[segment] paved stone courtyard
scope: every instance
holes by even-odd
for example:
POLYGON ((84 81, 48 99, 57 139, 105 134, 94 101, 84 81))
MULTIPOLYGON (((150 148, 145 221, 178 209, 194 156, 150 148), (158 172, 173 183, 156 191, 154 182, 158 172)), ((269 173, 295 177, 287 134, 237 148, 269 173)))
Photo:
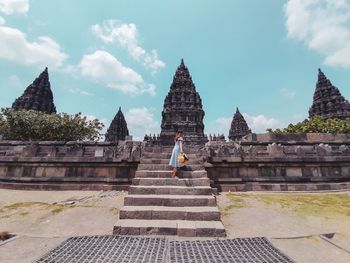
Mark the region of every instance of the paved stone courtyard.
MULTIPOLYGON (((239 240, 256 237, 265 237, 273 246, 298 263, 308 263, 312 262, 323 263, 350 263, 350 234, 349 215, 350 193, 319 193, 315 194, 285 193, 264 194, 260 193, 222 193, 216 196, 224 225, 227 233, 227 240, 239 240), (325 233, 335 233, 334 237, 328 240, 320 236, 325 233)), ((0 231, 6 231, 17 236, 6 243, 0 244, 0 263, 23 263, 34 262, 48 253, 70 238, 89 236, 111 238, 112 231, 127 192, 109 191, 105 192, 87 191, 28 191, 8 190, 0 189, 0 231)), ((222 239, 221 249, 207 251, 203 243, 183 243, 184 238, 169 237, 165 243, 169 245, 176 240, 181 241, 177 246, 191 248, 185 253, 177 255, 178 260, 192 256, 194 249, 204 249, 198 259, 203 260, 214 254, 218 262, 226 260, 230 256, 242 257, 243 254, 229 252, 221 257, 222 249, 229 250, 222 239)), ((107 252, 113 262, 119 262, 114 258, 119 255, 127 256, 127 250, 117 249, 114 241, 107 244, 114 249, 107 252)), ((133 247, 139 241, 129 242, 129 247, 133 247)), ((145 255, 144 251, 153 251, 146 247, 140 256, 145 255)), ((139 250, 134 250, 134 254, 129 252, 131 258, 139 250)), ((170 248, 166 247, 167 255, 170 255, 170 248)), ((145 240, 144 246, 151 246, 145 240)), ((265 255, 260 252, 255 255, 265 255)), ((171 256, 167 260, 171 262, 171 256)), ((57 262, 63 262, 59 258, 57 262)), ((99 247, 92 245, 95 249, 99 247)))
POLYGON ((174 241, 163 238, 130 237, 126 236, 86 236, 82 237, 74 237, 70 238, 41 258, 35 263, 49 263, 58 262, 65 263, 78 262, 93 263, 97 262, 140 263, 146 262, 159 263, 202 263, 206 262, 215 263, 227 263, 225 262, 236 263, 250 262, 259 263, 290 263, 294 261, 289 258, 277 249, 265 238, 241 238, 221 240, 191 241, 174 241))

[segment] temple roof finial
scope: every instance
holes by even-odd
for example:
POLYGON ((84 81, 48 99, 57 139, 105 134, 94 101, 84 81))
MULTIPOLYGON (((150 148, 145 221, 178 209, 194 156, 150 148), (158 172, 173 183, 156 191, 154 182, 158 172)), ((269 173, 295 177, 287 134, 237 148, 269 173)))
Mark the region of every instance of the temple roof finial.
POLYGON ((185 67, 184 60, 185 59, 181 58, 181 62, 180 65, 181 67, 185 67))

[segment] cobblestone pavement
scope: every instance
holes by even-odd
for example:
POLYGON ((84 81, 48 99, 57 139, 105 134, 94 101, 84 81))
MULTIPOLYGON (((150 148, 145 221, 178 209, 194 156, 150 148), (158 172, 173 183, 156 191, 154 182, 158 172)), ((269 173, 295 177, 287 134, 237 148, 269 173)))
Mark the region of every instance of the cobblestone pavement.
POLYGON ((228 262, 237 263, 291 263, 295 262, 276 249, 266 238, 242 238, 222 240, 198 241, 173 241, 162 238, 129 237, 125 236, 91 236, 89 237, 74 237, 70 238, 41 258, 35 263, 51 263, 55 262, 66 263, 78 262, 85 263, 115 263, 144 263, 148 262, 155 263, 202 263, 206 262, 215 263, 224 263, 228 262))

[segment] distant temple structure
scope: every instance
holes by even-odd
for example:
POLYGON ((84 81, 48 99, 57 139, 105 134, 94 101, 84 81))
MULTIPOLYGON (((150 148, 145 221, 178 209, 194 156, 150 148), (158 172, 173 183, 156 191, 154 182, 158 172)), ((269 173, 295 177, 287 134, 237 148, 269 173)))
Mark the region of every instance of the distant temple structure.
POLYGON ((105 141, 112 142, 113 142, 126 139, 126 136, 129 136, 129 132, 126 121, 120 107, 117 113, 111 123, 108 129, 105 137, 105 141))
POLYGON ((160 143, 164 145, 170 145, 174 144, 174 138, 176 131, 180 130, 184 132, 184 139, 187 145, 189 144, 196 145, 204 145, 208 140, 207 136, 204 133, 204 128, 203 119, 205 114, 202 108, 202 102, 199 93, 197 92, 188 69, 185 65, 182 58, 180 66, 177 69, 171 85, 170 90, 164 101, 164 107, 162 113, 161 133, 159 139, 160 143))
POLYGON ((341 119, 350 118, 350 105, 348 101, 341 95, 340 91, 336 87, 332 85, 331 81, 325 76, 323 72, 319 68, 318 73, 318 79, 313 97, 313 103, 309 110, 309 116, 310 118, 317 115, 326 118, 339 118, 341 119))
POLYGON ((50 87, 48 68, 44 68, 46 69, 39 75, 39 77, 34 80, 34 82, 27 87, 24 92, 23 95, 16 99, 12 105, 12 109, 17 110, 32 110, 45 112, 51 114, 56 112, 56 108, 54 104, 53 98, 53 94, 50 87))
POLYGON ((242 137, 247 135, 251 133, 251 131, 248 126, 246 121, 243 116, 240 112, 237 106, 236 112, 233 117, 233 119, 231 123, 231 127, 229 133, 229 140, 233 141, 238 140, 240 140, 242 137))

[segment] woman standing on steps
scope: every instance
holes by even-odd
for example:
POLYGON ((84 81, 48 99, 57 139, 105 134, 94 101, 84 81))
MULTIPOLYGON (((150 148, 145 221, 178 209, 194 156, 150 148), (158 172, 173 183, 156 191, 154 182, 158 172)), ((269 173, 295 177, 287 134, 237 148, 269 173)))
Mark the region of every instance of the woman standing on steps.
POLYGON ((181 131, 177 131, 175 137, 175 143, 169 163, 169 165, 173 167, 172 173, 172 177, 175 178, 177 178, 176 174, 179 167, 181 166, 178 160, 178 156, 183 153, 182 143, 183 141, 183 132, 181 131))

